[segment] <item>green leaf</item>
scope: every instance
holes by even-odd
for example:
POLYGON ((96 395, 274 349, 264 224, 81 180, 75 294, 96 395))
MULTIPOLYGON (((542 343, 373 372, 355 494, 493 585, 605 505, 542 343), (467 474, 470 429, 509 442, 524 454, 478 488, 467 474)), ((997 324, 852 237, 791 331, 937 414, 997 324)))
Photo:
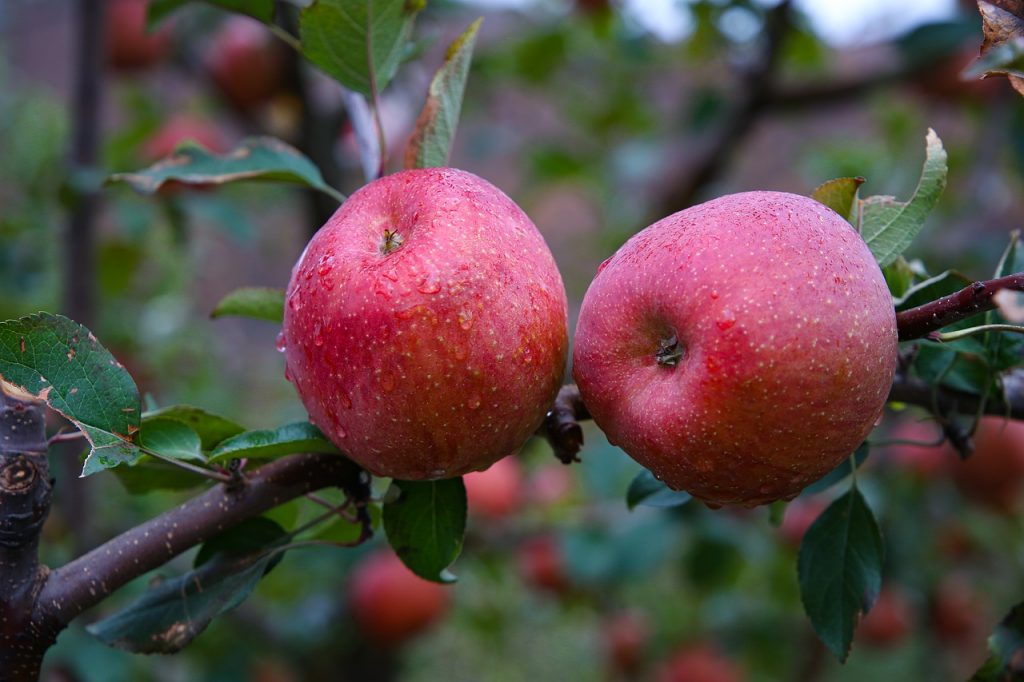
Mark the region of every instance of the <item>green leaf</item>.
POLYGON ((426 103, 418 119, 406 153, 406 168, 421 168, 447 166, 452 144, 459 119, 465 87, 478 31, 483 18, 473 22, 468 29, 455 40, 448 49, 445 62, 435 75, 430 84, 426 103))
POLYGON ((1013 607, 1000 623, 988 640, 989 657, 978 671, 970 678, 970 682, 1004 682, 1024 679, 1024 602, 1013 607))
POLYGON ((384 89, 394 76, 401 61, 411 34, 415 17, 425 4, 423 0, 316 0, 301 12, 299 29, 303 53, 308 60, 347 88, 371 98, 384 89))
MULTIPOLYGON (((969 344, 977 347, 981 345, 974 339, 966 339, 958 342, 940 346, 931 344, 919 346, 912 368, 915 374, 931 385, 940 383, 944 386, 976 395, 983 395, 987 392, 996 389, 993 385, 993 377, 988 366, 976 354, 960 352, 969 344)), ((983 347, 978 349, 983 352, 983 347)))
POLYGON ((856 449, 852 456, 853 462, 848 458, 830 472, 817 481, 804 488, 802 492, 812 494, 824 491, 840 481, 851 475, 855 467, 860 467, 867 458, 870 451, 870 445, 866 440, 856 449))
POLYGON ((461 478, 416 482, 394 480, 387 497, 383 509, 383 521, 386 535, 391 546, 406 566, 422 578, 437 582, 454 582, 456 578, 445 569, 458 557, 461 550, 467 515, 466 491, 461 478))
POLYGON ((882 270, 888 289, 895 300, 906 295, 907 291, 914 285, 915 273, 911 265, 903 256, 899 256, 896 260, 884 268, 882 270))
POLYGON ((147 23, 149 27, 153 27, 178 9, 192 2, 199 2, 249 16, 269 25, 273 23, 274 11, 274 0, 151 0, 147 14, 147 23))
POLYGON ((137 653, 174 653, 181 650, 206 628, 215 617, 237 606, 248 597, 260 580, 280 556, 280 552, 271 550, 239 557, 226 548, 232 545, 221 539, 226 545, 193 570, 175 579, 158 582, 127 608, 107 618, 87 626, 86 630, 109 646, 137 653))
POLYGON ((222 441, 245 431, 244 427, 230 420, 197 407, 186 405, 175 405, 144 412, 142 416, 143 428, 149 420, 174 420, 187 425, 200 437, 202 450, 211 450, 222 441))
POLYGON ((221 299, 211 314, 211 318, 217 318, 225 316, 236 316, 268 321, 279 324, 283 322, 285 290, 281 289, 253 287, 238 288, 221 299))
POLYGON ((846 220, 851 221, 856 203, 859 188, 866 180, 862 177, 846 177, 830 180, 818 186, 811 194, 811 198, 830 208, 846 220))
POLYGON ((13 395, 45 400, 50 407, 72 421, 88 439, 92 449, 84 464, 83 475, 137 460, 141 453, 130 440, 139 428, 141 407, 139 392, 132 378, 87 328, 63 316, 40 313, 0 323, 0 389, 13 395))
MULTIPOLYGON (((359 539, 363 531, 362 524, 339 516, 324 525, 322 529, 318 528, 313 536, 314 540, 336 543, 352 543, 359 539)), ((381 511, 379 505, 371 504, 366 506, 371 520, 371 527, 375 530, 380 527, 381 511)))
POLYGON ((959 272, 952 270, 948 270, 943 273, 914 284, 899 297, 894 299, 895 308, 900 311, 919 306, 960 290, 971 284, 971 280, 959 272))
POLYGON ((168 419, 150 419, 143 422, 137 440, 138 444, 145 449, 166 457, 176 459, 206 461, 201 451, 201 442, 198 434, 187 425, 179 421, 168 419))
POLYGON ((915 192, 909 201, 901 202, 890 196, 872 196, 860 201, 858 210, 860 233, 881 267, 889 265, 909 246, 922 227, 927 216, 935 205, 945 186, 947 173, 947 156, 941 141, 933 129, 929 129, 926 138, 926 156, 921 177, 915 192))
POLYGON ((317 427, 308 422, 296 422, 279 427, 275 429, 246 431, 223 441, 212 451, 209 458, 211 462, 232 458, 273 458, 298 453, 328 453, 341 454, 339 450, 323 435, 317 427))
POLYGON ((1024 77, 1024 37, 1016 37, 994 46, 981 56, 964 71, 962 75, 963 79, 971 79, 991 75, 1013 75, 1019 77, 1024 77))
POLYGON ((884 548, 877 522, 858 489, 854 488, 831 504, 808 529, 801 544, 798 560, 798 573, 802 602, 815 632, 837 659, 846 661, 860 613, 868 612, 879 594, 884 548))
POLYGON ((162 461, 144 454, 133 464, 116 467, 112 471, 125 490, 132 495, 142 495, 158 490, 167 490, 180 491, 193 489, 208 484, 210 480, 182 468, 162 461))
POLYGON ((673 507, 683 505, 692 499, 688 493, 681 491, 675 491, 667 487, 663 482, 656 479, 650 471, 644 469, 638 473, 630 484, 627 493, 626 500, 628 508, 632 510, 638 505, 654 507, 673 507))
POLYGON ((320 191, 343 203, 345 197, 324 182, 319 170, 309 159, 292 147, 277 139, 268 136, 245 139, 237 148, 225 154, 213 153, 193 142, 185 142, 170 156, 143 170, 116 174, 109 177, 106 184, 125 183, 142 194, 154 194, 169 182, 197 186, 211 186, 243 181, 271 181, 304 185, 320 191))
MULTIPOLYGON (((193 567, 197 568, 220 555, 229 558, 243 557, 280 544, 285 540, 287 533, 277 522, 265 516, 259 516, 243 521, 232 528, 215 536, 201 545, 193 561, 193 567)), ((278 553, 277 560, 284 556, 278 553)))

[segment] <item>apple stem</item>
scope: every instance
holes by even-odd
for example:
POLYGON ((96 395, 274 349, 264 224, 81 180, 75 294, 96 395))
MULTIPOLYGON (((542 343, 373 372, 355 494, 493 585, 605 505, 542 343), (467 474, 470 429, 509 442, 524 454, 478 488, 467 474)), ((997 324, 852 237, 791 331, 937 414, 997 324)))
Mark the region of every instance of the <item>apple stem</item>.
POLYGON ((656 361, 660 365, 675 367, 685 355, 685 348, 679 343, 675 334, 670 337, 659 341, 659 347, 655 354, 656 361))

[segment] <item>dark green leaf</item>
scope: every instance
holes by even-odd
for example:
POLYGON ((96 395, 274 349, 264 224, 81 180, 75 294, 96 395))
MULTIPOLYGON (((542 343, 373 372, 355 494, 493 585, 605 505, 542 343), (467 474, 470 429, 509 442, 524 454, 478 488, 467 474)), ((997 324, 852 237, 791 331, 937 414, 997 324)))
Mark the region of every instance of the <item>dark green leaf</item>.
POLYGON ((223 298, 212 312, 210 317, 236 316, 252 318, 281 324, 283 320, 285 291, 281 289, 254 287, 245 287, 233 291, 223 298))
POLYGON ((183 422, 170 419, 146 419, 142 423, 140 432, 137 439, 138 444, 148 451, 154 452, 165 457, 177 459, 206 461, 201 452, 201 441, 199 435, 183 422))
POLYGON ((877 522, 858 489, 854 486, 850 491, 835 501, 816 519, 803 538, 798 556, 798 574, 802 601, 813 628, 821 640, 840 661, 845 661, 850 649, 859 614, 868 612, 879 594, 883 556, 883 544, 877 522))
POLYGON ((139 428, 141 407, 139 392, 132 378, 87 328, 59 315, 37 314, 0 323, 0 389, 12 394, 45 400, 49 406, 73 422, 83 433, 93 447, 83 466, 83 475, 137 460, 141 453, 130 440, 139 428))
POLYGON ((681 491, 673 491, 662 482, 655 478, 651 472, 645 469, 638 473, 630 484, 626 498, 627 506, 631 510, 640 505, 654 507, 673 507, 683 505, 692 499, 688 493, 681 491))
POLYGON ((927 216, 935 205, 945 186, 947 173, 947 156, 940 139, 933 130, 929 129, 926 138, 926 156, 920 181, 911 199, 905 203, 888 196, 872 196, 861 201, 859 207, 859 225, 861 234, 881 267, 885 267, 894 261, 911 243, 922 227, 927 216))
POLYGON ((904 296, 914 283, 915 275, 914 269, 910 264, 903 256, 899 256, 894 262, 882 269, 887 286, 894 299, 894 300, 904 296))
POLYGON ((415 17, 426 2, 413 0, 315 0, 310 6, 303 9, 300 18, 300 34, 304 57, 347 88, 372 98, 376 92, 381 92, 395 75, 410 37, 415 17))
POLYGON ((274 15, 274 0, 151 0, 148 8, 147 23, 151 28, 181 7, 192 2, 200 2, 234 12, 247 15, 267 24, 272 24, 274 15))
POLYGON ((330 441, 328 441, 317 427, 308 422, 297 422, 279 427, 275 429, 247 431, 227 439, 220 443, 210 454, 210 462, 233 458, 273 458, 298 453, 341 453, 330 441))
POLYGON ((215 154, 192 142, 186 142, 170 156, 143 170, 132 172, 114 174, 107 180, 107 184, 124 182, 143 194, 153 194, 170 182, 196 186, 210 186, 242 181, 271 181, 304 185, 320 191, 342 202, 346 198, 324 182, 319 170, 310 160, 295 149, 281 141, 271 137, 258 137, 245 140, 233 150, 225 154, 215 154))
POLYGON ((971 280, 957 271, 948 270, 938 275, 914 284, 899 297, 894 299, 894 303, 898 311, 909 309, 932 301, 960 290, 970 284, 971 280))
POLYGON ((197 433, 201 441, 202 450, 210 450, 224 440, 245 431, 244 427, 230 420, 197 407, 186 405, 176 405, 146 411, 142 416, 143 427, 151 419, 169 419, 184 423, 197 433))
POLYGON ((87 631, 110 646, 137 653, 174 653, 181 650, 206 628, 215 617, 239 605, 252 591, 268 569, 277 552, 267 551, 234 559, 222 552, 198 568, 177 578, 161 582, 152 587, 139 599, 125 609, 107 618, 87 626, 87 631))
POLYGON ((445 63, 437 72, 431 82, 426 103, 419 117, 407 150, 406 168, 424 168, 448 165, 451 147, 459 119, 464 92, 477 35, 482 19, 478 19, 454 41, 447 51, 445 63))
POLYGON ((134 464, 113 468, 113 473, 128 493, 135 495, 145 494, 157 490, 174 490, 179 491, 193 489, 209 483, 209 479, 177 466, 156 459, 147 455, 142 455, 134 464))
POLYGON ((455 578, 446 570, 460 553, 466 524, 467 508, 465 488, 461 478, 416 482, 393 481, 391 490, 383 508, 383 523, 389 543, 407 567, 422 578, 437 582, 454 582, 455 578))
POLYGON ((687 551, 684 565, 689 582, 703 592, 730 587, 737 581, 745 563, 743 553, 734 541, 719 534, 701 534, 687 551))
MULTIPOLYGON (((313 535, 314 540, 335 543, 353 543, 359 539, 363 531, 362 524, 339 516, 326 524, 313 535)), ((380 527, 381 511, 379 505, 371 504, 366 507, 371 519, 371 527, 375 530, 380 527)))
POLYGON ((856 204, 858 189, 866 180, 862 177, 849 177, 830 180, 818 186, 811 194, 812 198, 830 208, 846 220, 851 221, 854 208, 856 204))
POLYGON ((971 678, 970 682, 1010 682, 1024 679, 1024 603, 1016 605, 1000 623, 988 640, 989 657, 978 672, 971 678))
POLYGON ((856 450, 852 455, 853 463, 853 467, 849 457, 830 472, 817 481, 806 487, 802 492, 811 494, 821 492, 829 488, 833 485, 844 479, 852 473, 854 466, 859 467, 867 458, 870 451, 869 443, 865 440, 856 450))
POLYGON ((958 347, 951 343, 941 345, 922 345, 915 357, 913 367, 915 374, 930 384, 938 384, 977 395, 982 395, 993 388, 990 370, 984 362, 976 356, 958 352, 958 347))
MULTIPOLYGON (((264 516, 259 516, 242 522, 234 527, 215 536, 201 545, 193 561, 193 567, 198 568, 219 555, 231 560, 255 553, 282 543, 288 533, 278 523, 264 516)), ((284 554, 277 554, 277 560, 281 558, 284 554)))

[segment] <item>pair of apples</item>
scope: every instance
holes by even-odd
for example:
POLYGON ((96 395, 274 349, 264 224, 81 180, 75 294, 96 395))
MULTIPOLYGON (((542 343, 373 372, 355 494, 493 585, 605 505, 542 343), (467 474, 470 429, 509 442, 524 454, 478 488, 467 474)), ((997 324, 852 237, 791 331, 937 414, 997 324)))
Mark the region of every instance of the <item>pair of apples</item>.
MULTIPOLYGON (((583 301, 574 340, 573 374, 588 410, 610 439, 666 483, 713 505, 755 505, 791 497, 846 458, 870 431, 885 403, 896 365, 897 339, 893 303, 878 265, 854 228, 833 211, 809 198, 777 192, 747 192, 723 197, 667 217, 634 236, 600 268, 583 301)), ((553 257, 530 218, 500 190, 471 173, 447 168, 404 171, 372 182, 354 194, 313 238, 293 270, 284 317, 286 370, 314 423, 346 454, 374 474, 408 480, 440 479, 483 469, 517 449, 540 425, 563 381, 568 345, 566 293, 553 257)))

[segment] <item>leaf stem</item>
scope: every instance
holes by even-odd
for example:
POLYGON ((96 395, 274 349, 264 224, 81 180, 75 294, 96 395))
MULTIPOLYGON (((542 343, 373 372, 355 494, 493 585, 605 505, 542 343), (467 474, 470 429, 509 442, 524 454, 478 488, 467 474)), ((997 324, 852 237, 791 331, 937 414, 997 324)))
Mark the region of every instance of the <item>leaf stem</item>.
POLYGON ((153 450, 140 446, 138 447, 141 451, 159 460, 216 481, 227 484, 234 482, 235 478, 230 475, 222 473, 194 465, 188 462, 161 454, 153 450))
POLYGON ((932 332, 928 334, 926 338, 942 343, 955 341, 960 339, 979 334, 990 332, 1008 332, 1024 334, 1024 326, 1007 324, 988 324, 949 332, 932 332))
POLYGON ((297 52, 301 54, 302 48, 300 40, 298 39, 285 29, 275 24, 267 24, 268 27, 273 34, 297 52))

